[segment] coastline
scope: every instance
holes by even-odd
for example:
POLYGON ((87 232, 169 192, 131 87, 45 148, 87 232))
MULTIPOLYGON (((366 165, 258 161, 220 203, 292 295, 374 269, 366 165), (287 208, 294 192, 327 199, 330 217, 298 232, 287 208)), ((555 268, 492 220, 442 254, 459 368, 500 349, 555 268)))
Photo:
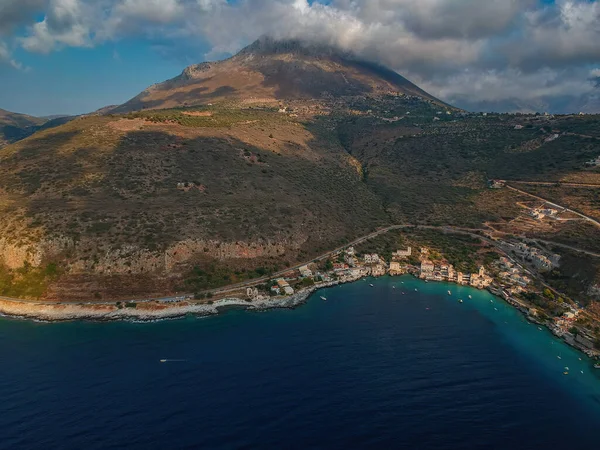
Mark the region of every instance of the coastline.
MULTIPOLYGON (((298 291, 292 295, 283 297, 259 298, 251 301, 234 297, 217 300, 211 303, 192 303, 188 301, 177 303, 140 303, 136 308, 118 307, 113 303, 109 304, 85 303, 76 304, 56 303, 37 303, 15 300, 0 299, 0 317, 52 323, 53 322, 82 321, 107 322, 123 321, 138 322, 151 322, 183 318, 187 316, 207 317, 219 314, 227 307, 240 307, 248 311, 265 311, 273 309, 293 309, 304 304, 313 293, 321 289, 343 284, 355 282, 368 277, 361 276, 356 278, 332 281, 315 285, 298 291)), ((532 317, 524 306, 502 295, 502 291, 490 286, 486 290, 519 311, 528 321, 547 328, 555 337, 570 346, 584 353, 590 358, 595 359, 576 343, 570 342, 562 336, 554 332, 547 324, 532 317)))
POLYGON ((202 317, 219 314, 223 308, 232 307, 241 307, 250 311, 263 311, 271 309, 292 309, 306 302, 311 294, 320 289, 345 283, 338 281, 313 286, 302 290, 290 296, 258 299, 250 301, 234 297, 217 300, 212 303, 193 303, 186 301, 178 303, 139 303, 136 308, 118 307, 113 303, 109 304, 85 303, 75 304, 53 303, 32 303, 23 301, 0 299, 0 316, 8 318, 38 321, 42 322, 89 321, 105 322, 112 321, 124 321, 147 322, 182 318, 189 315, 202 317))

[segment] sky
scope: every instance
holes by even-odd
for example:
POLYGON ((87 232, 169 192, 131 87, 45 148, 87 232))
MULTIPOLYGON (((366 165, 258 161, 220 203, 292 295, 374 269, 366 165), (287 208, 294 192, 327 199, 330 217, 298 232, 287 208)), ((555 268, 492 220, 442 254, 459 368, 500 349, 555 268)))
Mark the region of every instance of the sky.
POLYGON ((90 112, 107 105, 122 103, 152 84, 176 76, 189 64, 228 57, 264 34, 278 38, 298 38, 337 46, 388 66, 443 100, 472 110, 550 110, 554 112, 600 111, 600 0, 79 0, 0 0, 0 108, 34 115, 75 114, 90 112))

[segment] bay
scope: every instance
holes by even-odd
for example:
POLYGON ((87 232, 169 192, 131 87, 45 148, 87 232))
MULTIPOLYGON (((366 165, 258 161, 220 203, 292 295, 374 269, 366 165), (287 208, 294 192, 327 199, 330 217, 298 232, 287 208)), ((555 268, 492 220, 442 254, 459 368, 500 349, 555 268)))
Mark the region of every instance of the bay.
POLYGON ((152 323, 41 323, 0 319, 0 448, 90 448, 424 448, 447 449, 472 448, 538 448, 545 445, 590 448, 599 439, 596 427, 600 422, 600 374, 586 357, 524 319, 518 311, 487 292, 445 283, 425 283, 408 276, 363 281, 318 291, 302 306, 294 310, 274 310, 258 313, 231 309, 219 316, 152 323))

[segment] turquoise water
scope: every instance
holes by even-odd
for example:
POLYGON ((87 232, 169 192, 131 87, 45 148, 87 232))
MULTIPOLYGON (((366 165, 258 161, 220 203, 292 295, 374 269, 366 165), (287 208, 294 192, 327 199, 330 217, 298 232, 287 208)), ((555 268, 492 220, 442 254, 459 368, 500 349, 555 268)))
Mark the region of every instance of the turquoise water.
POLYGON ((408 276, 364 281, 318 291, 306 304, 294 310, 273 310, 261 313, 232 310, 217 317, 185 319, 148 324, 79 322, 50 324, 0 319, 0 412, 1 448, 307 448, 528 448, 565 445, 569 448, 594 448, 600 416, 600 372, 581 354, 525 321, 518 311, 486 292, 444 283, 424 283, 408 276), (159 363, 164 358, 178 361, 159 363), (562 375, 567 365, 570 375, 562 375))

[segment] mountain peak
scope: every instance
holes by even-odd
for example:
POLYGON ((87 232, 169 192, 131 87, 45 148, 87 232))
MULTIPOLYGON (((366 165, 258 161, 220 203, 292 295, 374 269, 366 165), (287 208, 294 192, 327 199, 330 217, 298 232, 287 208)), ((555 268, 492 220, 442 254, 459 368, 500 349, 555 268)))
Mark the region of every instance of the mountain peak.
POLYGON ((251 103, 276 104, 281 101, 347 98, 368 95, 374 96, 391 94, 416 96, 441 105, 444 104, 394 71, 376 63, 363 60, 351 52, 342 50, 334 46, 296 39, 280 40, 265 36, 254 42, 229 59, 215 62, 206 62, 189 66, 177 77, 153 86, 111 112, 116 113, 129 112, 142 109, 155 109, 202 105, 221 101, 251 103))
POLYGON ((240 51, 236 56, 240 57, 251 56, 268 56, 280 54, 289 54, 317 58, 328 58, 357 59, 352 52, 344 51, 332 45, 317 43, 312 43, 308 41, 299 39, 277 39, 267 36, 263 36, 240 51))

